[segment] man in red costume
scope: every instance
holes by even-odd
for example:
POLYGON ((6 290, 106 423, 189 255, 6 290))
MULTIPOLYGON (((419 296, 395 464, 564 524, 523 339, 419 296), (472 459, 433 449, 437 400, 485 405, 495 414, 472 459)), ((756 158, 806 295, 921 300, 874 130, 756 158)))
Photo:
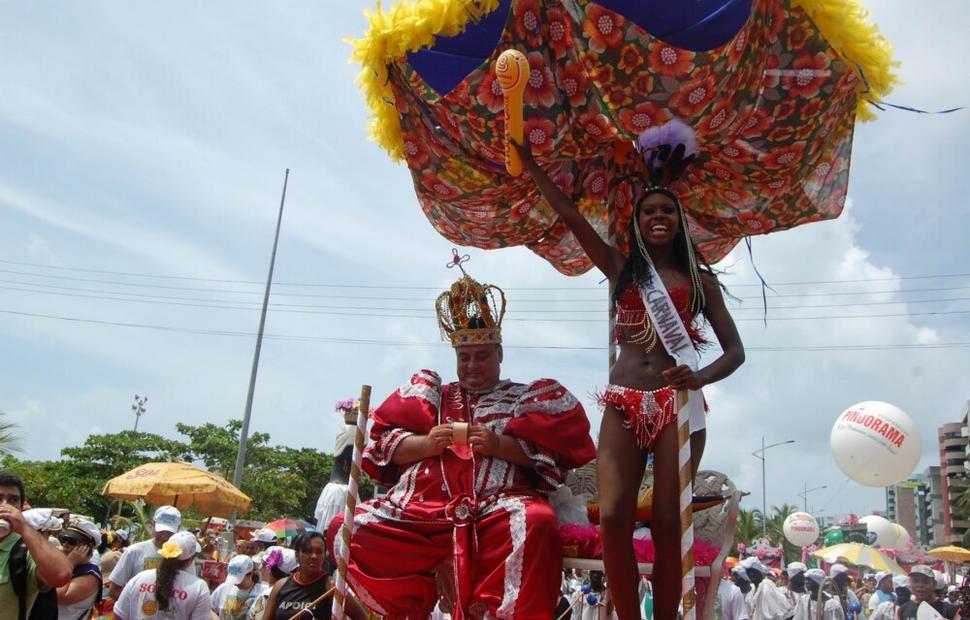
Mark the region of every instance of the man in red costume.
POLYGON ((584 409, 575 397, 554 379, 542 379, 526 385, 499 378, 503 354, 500 331, 505 302, 501 289, 481 284, 464 274, 436 302, 440 327, 456 349, 458 382, 445 384, 433 371, 420 370, 373 412, 369 444, 363 454, 363 470, 380 483, 394 485, 385 497, 362 504, 356 512, 351 545, 348 581, 361 601, 386 618, 427 619, 439 598, 435 575, 440 569, 452 586, 453 618, 514 618, 520 620, 550 620, 559 596, 561 577, 561 543, 556 515, 542 495, 563 483, 568 469, 583 465, 596 455, 584 409))

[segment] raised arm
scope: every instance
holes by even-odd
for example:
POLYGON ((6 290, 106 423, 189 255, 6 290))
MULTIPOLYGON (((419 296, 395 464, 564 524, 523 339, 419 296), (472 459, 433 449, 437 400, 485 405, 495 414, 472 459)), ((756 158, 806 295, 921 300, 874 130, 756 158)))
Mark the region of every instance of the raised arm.
POLYGON ((536 183, 542 195, 575 236, 588 257, 599 270, 612 281, 616 280, 625 261, 625 257, 613 247, 605 242, 567 196, 560 189, 532 157, 531 148, 527 145, 520 145, 513 143, 522 158, 524 168, 536 183))

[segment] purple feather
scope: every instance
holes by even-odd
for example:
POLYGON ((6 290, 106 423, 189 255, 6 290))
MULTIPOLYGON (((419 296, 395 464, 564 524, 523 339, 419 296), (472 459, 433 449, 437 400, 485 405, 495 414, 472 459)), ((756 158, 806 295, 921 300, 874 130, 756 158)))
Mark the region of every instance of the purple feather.
POLYGON ((673 149, 680 144, 684 145, 684 158, 697 153, 698 149, 696 134, 692 128, 679 119, 674 118, 664 124, 644 131, 637 139, 638 150, 642 153, 664 146, 668 146, 673 149))

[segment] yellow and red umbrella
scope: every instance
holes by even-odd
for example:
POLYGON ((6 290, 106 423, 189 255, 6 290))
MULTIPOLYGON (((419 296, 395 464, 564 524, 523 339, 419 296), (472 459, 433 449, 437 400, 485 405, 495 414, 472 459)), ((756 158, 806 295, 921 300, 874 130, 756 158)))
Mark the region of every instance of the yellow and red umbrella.
POLYGON ((182 510, 193 508, 202 514, 225 517, 231 516, 234 510, 247 513, 251 504, 251 499, 234 486, 216 474, 202 470, 186 463, 147 463, 106 482, 102 492, 104 496, 131 501, 140 499, 150 505, 172 505, 182 510))

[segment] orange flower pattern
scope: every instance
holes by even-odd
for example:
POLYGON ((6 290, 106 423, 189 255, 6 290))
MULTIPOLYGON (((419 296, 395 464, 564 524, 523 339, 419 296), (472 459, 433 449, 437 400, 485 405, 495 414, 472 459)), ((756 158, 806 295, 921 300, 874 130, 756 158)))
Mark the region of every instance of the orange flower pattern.
POLYGON ((684 51, 653 37, 625 18, 589 0, 513 0, 508 25, 491 59, 469 74, 450 94, 435 93, 403 58, 390 64, 388 73, 402 127, 406 155, 421 208, 436 229, 453 243, 488 249, 524 244, 566 275, 580 275, 592 266, 572 235, 541 197, 529 176, 511 177, 505 172, 504 99, 493 72, 494 61, 503 50, 515 47, 526 55, 531 69, 525 95, 525 136, 540 163, 604 238, 625 248, 625 231, 642 183, 624 145, 643 131, 677 116, 696 129, 701 149, 697 162, 674 189, 683 197, 691 226, 707 259, 720 260, 741 238, 839 216, 845 202, 853 126, 860 81, 843 59, 823 40, 808 15, 780 0, 754 0, 748 23, 723 47, 707 52, 684 51))

